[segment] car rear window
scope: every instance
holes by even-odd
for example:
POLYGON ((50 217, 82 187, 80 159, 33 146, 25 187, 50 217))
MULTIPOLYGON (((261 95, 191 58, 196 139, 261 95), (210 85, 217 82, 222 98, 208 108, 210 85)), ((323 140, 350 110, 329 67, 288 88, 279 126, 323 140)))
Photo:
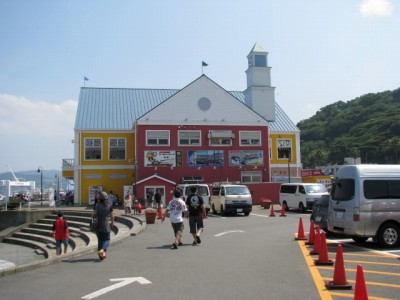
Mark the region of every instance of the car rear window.
POLYGON ((283 193, 294 194, 296 192, 297 186, 295 185, 281 185, 281 189, 280 192, 283 193))
POLYGON ((354 179, 336 179, 332 185, 332 189, 331 194, 332 200, 343 201, 345 201, 350 200, 354 198, 355 188, 355 183, 354 179))

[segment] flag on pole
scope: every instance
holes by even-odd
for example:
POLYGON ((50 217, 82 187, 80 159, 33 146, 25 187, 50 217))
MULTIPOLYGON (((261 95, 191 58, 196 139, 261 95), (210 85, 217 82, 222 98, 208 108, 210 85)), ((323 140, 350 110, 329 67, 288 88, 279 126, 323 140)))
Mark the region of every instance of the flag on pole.
POLYGON ((88 81, 89 80, 85 75, 84 80, 84 81, 88 81))
POLYGON ((202 66, 208 66, 208 64, 206 62, 202 61, 202 66))

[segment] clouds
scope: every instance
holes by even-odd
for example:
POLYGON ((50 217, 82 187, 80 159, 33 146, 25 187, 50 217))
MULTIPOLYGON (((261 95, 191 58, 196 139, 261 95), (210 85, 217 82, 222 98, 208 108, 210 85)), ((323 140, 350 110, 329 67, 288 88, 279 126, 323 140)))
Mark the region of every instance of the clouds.
POLYGON ((389 0, 363 0, 361 4, 360 5, 360 10, 361 14, 365 17, 372 17, 370 16, 382 17, 391 16, 394 8, 392 4, 389 0))
MULTIPOLYGON (((2 141, 2 156, 1 160, 6 164, 12 165, 15 171, 33 169, 37 168, 37 165, 42 165, 46 169, 59 168, 63 158, 73 158, 73 147, 70 145, 74 135, 73 131, 77 107, 77 101, 73 100, 67 100, 61 103, 51 103, 43 101, 35 101, 22 97, 6 94, 0 94, 0 138, 2 141)), ((0 165, 0 171, 5 169, 5 165, 0 165)))

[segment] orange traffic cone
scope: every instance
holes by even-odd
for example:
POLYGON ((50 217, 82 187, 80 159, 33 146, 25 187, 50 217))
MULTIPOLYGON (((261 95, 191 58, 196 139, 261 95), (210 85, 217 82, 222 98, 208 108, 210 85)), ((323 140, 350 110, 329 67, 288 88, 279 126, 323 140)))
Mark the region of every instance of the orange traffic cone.
POLYGON ((300 216, 299 223, 298 232, 296 238, 295 236, 295 240, 306 240, 306 238, 304 234, 304 231, 302 219, 300 216))
POLYGON ((322 232, 320 238, 320 243, 319 256, 318 260, 315 260, 315 265, 332 265, 334 264, 332 260, 329 259, 328 255, 328 251, 326 241, 325 232, 322 232))
POLYGON ((312 251, 310 251, 311 256, 312 255, 316 255, 319 254, 320 244, 320 227, 318 226, 316 226, 315 229, 314 246, 312 251))
POLYGON ((158 209, 158 215, 157 219, 163 219, 163 215, 161 205, 158 209))
POLYGON ((353 286, 349 285, 347 280, 344 265, 344 263, 342 245, 338 243, 335 262, 334 270, 333 281, 328 282, 327 281, 325 285, 328 290, 331 289, 351 289, 352 287, 353 286))
POLYGON ((355 287, 354 300, 368 300, 368 296, 367 292, 364 278, 363 269, 361 265, 358 265, 357 267, 356 280, 355 287))
POLYGON ((273 204, 272 206, 271 204, 270 213, 269 217, 275 217, 274 208, 273 204))
POLYGON ((283 205, 281 211, 280 217, 286 217, 285 210, 285 205, 283 205))
POLYGON ((314 243, 315 235, 314 222, 312 219, 310 222, 310 228, 309 230, 308 241, 304 244, 309 245, 313 245, 314 243))

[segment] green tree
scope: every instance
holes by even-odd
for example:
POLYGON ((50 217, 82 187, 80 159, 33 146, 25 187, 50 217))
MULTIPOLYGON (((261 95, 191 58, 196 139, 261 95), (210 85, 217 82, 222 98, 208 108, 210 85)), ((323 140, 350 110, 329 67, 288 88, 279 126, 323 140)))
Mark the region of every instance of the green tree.
POLYGON ((395 162, 398 163, 398 153, 400 150, 400 138, 398 137, 394 137, 390 139, 389 140, 389 144, 391 147, 395 152, 395 162))

